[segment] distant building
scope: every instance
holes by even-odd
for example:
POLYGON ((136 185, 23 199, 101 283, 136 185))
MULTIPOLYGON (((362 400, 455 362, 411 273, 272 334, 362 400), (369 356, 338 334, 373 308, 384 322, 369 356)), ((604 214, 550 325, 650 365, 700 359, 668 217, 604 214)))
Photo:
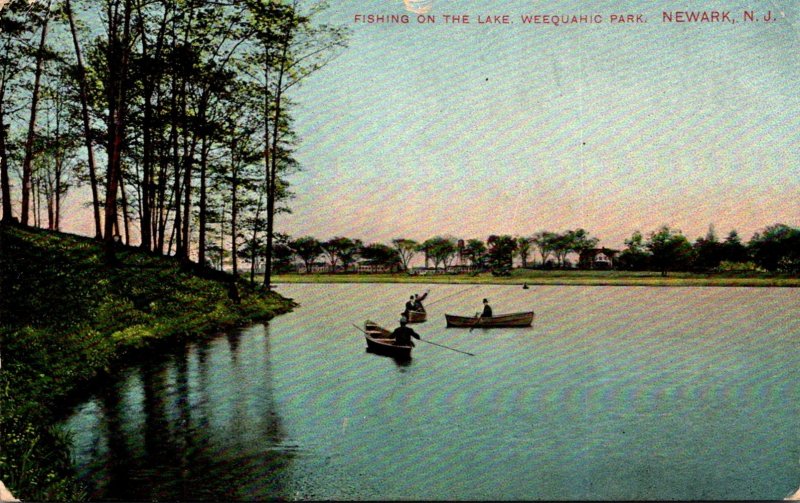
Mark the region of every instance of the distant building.
POLYGON ((606 248, 591 248, 593 249, 582 250, 579 256, 579 268, 586 269, 612 269, 614 266, 614 262, 619 254, 619 250, 614 250, 606 248))

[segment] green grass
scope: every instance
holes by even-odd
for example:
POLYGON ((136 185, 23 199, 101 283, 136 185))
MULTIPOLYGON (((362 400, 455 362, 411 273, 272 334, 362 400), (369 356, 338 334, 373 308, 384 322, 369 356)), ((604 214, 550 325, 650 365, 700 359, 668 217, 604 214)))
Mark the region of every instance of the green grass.
POLYGON ((124 247, 117 249, 115 265, 107 265, 102 245, 91 239, 46 231, 0 226, 0 347, 3 353, 0 381, 0 478, 16 497, 25 500, 50 501, 84 500, 85 494, 77 479, 69 457, 69 437, 54 427, 67 401, 106 373, 111 373, 130 357, 145 356, 156 348, 183 343, 227 328, 264 320, 291 309, 295 304, 275 293, 267 293, 238 280, 239 302, 230 295, 232 277, 223 273, 188 267, 173 259, 124 247))
POLYGON ((671 272, 665 277, 658 272, 551 270, 514 269, 510 276, 502 277, 494 276, 490 273, 482 273, 477 275, 459 274, 422 275, 413 276, 404 273, 390 274, 284 274, 273 276, 273 283, 420 283, 443 284, 468 284, 557 285, 618 286, 674 286, 753 287, 800 287, 800 278, 756 272, 727 272, 704 274, 671 272))

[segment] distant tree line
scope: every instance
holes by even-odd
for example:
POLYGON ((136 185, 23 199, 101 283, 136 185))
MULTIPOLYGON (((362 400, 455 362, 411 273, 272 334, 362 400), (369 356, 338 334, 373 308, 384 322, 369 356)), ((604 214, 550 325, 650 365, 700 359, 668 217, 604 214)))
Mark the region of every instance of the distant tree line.
MULTIPOLYGON (((300 168, 292 156, 298 141, 293 129, 291 91, 344 48, 348 33, 342 28, 313 22, 325 7, 325 2, 293 0, 244 0, 230 3, 208 0, 10 0, 0 11, 0 197, 3 222, 59 230, 63 219, 62 203, 67 193, 79 186, 87 187, 95 237, 107 242, 110 260, 117 240, 146 250, 204 264, 220 248, 239 249, 248 243, 252 253, 260 253, 268 266, 264 282, 269 283, 276 215, 287 210, 291 194, 288 175, 300 168)), ((232 267, 238 269, 237 253, 232 255, 232 267)))
POLYGON ((310 271, 314 264, 323 263, 330 272, 345 272, 353 270, 356 264, 380 266, 385 270, 410 271, 413 257, 423 258, 425 267, 445 272, 467 268, 473 272, 490 271, 496 275, 508 275, 516 264, 523 268, 564 269, 593 267, 593 263, 579 261, 588 252, 610 253, 613 269, 634 271, 657 271, 666 276, 670 271, 707 272, 727 270, 762 270, 774 273, 800 274, 800 228, 775 223, 754 234, 748 243, 744 244, 734 229, 723 239, 719 239, 712 225, 705 236, 697 238, 693 243, 678 230, 663 226, 645 236, 637 230, 626 241, 623 251, 598 248, 599 240, 582 228, 560 232, 541 231, 529 236, 491 235, 484 241, 480 239, 460 239, 450 236, 436 236, 421 242, 404 238, 392 239, 391 244, 373 243, 365 245, 361 240, 338 236, 324 242, 308 235, 294 239, 283 235, 276 246, 276 270, 293 271, 298 260, 303 264, 303 270, 310 271), (572 262, 570 257, 580 259, 572 262))
MULTIPOLYGON (((290 210, 290 175, 301 168, 293 157, 299 141, 293 128, 291 91, 335 57, 346 44, 346 29, 314 22, 326 3, 309 0, 243 0, 237 3, 206 0, 11 0, 0 12, 0 205, 2 222, 60 230, 63 202, 66 195, 79 186, 87 188, 95 238, 105 240, 111 260, 116 240, 156 253, 174 255, 184 261, 241 271, 240 263, 247 263, 254 281, 256 264, 263 266, 263 283, 269 285, 273 266, 283 268, 299 259, 309 265, 322 257, 335 270, 350 270, 356 263, 407 271, 412 259, 421 255, 434 270, 450 270, 455 266, 507 275, 513 267, 571 268, 587 266, 573 259, 596 247, 599 241, 583 229, 555 232, 541 231, 529 236, 491 235, 485 240, 436 236, 422 242, 399 238, 386 245, 339 237, 321 243, 312 237, 292 238, 277 231, 275 217, 290 210)), ((635 232, 612 262, 617 269, 670 271, 752 266, 775 272, 797 272, 797 228, 775 223, 743 244, 734 231, 722 241, 712 232, 692 243, 678 231, 664 227, 645 236, 635 232)))

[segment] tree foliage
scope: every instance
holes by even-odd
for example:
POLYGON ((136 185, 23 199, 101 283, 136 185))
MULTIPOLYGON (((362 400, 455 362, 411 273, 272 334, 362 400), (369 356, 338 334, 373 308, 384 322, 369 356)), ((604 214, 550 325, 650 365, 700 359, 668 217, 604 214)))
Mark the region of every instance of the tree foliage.
POLYGON ((513 265, 513 258, 517 248, 517 242, 515 238, 509 235, 490 235, 487 240, 488 248, 488 265, 493 275, 502 276, 509 275, 513 265))
POLYGON ((379 243, 372 243, 361 247, 359 253, 365 264, 371 266, 384 267, 392 269, 397 268, 401 263, 400 255, 396 249, 385 244, 379 243))
POLYGON ((455 258, 458 250, 457 245, 457 239, 451 237, 435 236, 423 242, 419 247, 426 253, 426 257, 430 258, 434 264, 434 268, 438 269, 440 265, 446 271, 455 258))
POLYGON ((289 242, 289 246, 294 253, 304 262, 306 272, 310 272, 314 261, 324 252, 320 242, 316 238, 309 236, 303 236, 289 242))
POLYGON ((751 240, 748 247, 754 261, 761 267, 771 272, 782 272, 795 274, 800 272, 800 228, 789 226, 785 224, 778 223, 767 227, 762 231, 755 234, 751 240))
POLYGON ((692 262, 694 250, 685 236, 678 230, 671 229, 667 226, 662 226, 660 229, 650 234, 646 246, 651 254, 651 263, 654 268, 661 272, 662 276, 667 276, 668 271, 672 271, 687 270, 692 262))
POLYGON ((394 246, 398 253, 403 269, 407 271, 409 270, 409 265, 411 260, 420 250, 420 244, 415 240, 400 238, 396 238, 392 240, 392 245, 394 246))

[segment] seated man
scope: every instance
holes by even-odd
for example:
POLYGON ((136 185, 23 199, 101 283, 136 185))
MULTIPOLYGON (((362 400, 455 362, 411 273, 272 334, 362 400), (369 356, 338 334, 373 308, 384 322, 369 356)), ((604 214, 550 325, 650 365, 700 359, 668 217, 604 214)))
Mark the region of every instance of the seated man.
POLYGON ((410 312, 415 310, 415 295, 411 295, 410 299, 406 302, 404 311, 402 314, 402 316, 407 318, 410 314, 410 312))
POLYGON ((483 306, 484 304, 483 311, 481 317, 491 318, 492 316, 492 309, 490 305, 489 304, 488 299, 484 298, 483 301, 483 306))

